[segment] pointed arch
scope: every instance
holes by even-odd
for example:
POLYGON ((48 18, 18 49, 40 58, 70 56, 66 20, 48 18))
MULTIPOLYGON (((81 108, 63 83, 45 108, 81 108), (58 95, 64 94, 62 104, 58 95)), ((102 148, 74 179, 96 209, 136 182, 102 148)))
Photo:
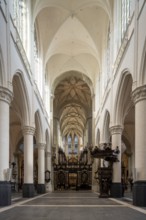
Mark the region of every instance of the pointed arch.
POLYGON ((31 113, 30 96, 28 94, 28 90, 27 85, 22 72, 21 71, 17 71, 16 74, 14 74, 12 82, 13 87, 14 97, 12 105, 18 114, 22 123, 22 125, 31 125, 31 113))
POLYGON ((125 69, 122 73, 119 82, 114 102, 113 119, 114 124, 119 125, 123 125, 124 118, 126 115, 126 111, 127 113, 129 108, 130 109, 133 104, 131 99, 132 85, 133 79, 132 81, 132 76, 128 69, 125 69))

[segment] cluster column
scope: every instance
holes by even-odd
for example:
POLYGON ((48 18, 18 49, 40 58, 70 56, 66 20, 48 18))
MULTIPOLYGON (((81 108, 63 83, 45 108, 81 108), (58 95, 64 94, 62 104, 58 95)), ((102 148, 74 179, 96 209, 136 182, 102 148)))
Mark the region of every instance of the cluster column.
POLYGON ((23 126, 24 143, 24 176, 23 193, 23 197, 28 197, 26 198, 33 197, 34 195, 34 181, 33 174, 34 176, 33 170, 34 166, 33 161, 34 163, 33 153, 34 149, 33 144, 33 137, 35 130, 35 128, 34 127, 26 126, 24 128, 23 126))
POLYGON ((42 143, 39 143, 38 146, 38 182, 37 191, 40 195, 41 194, 45 193, 45 150, 46 144, 42 143))
POLYGON ((146 85, 144 86, 139 87, 133 91, 133 100, 135 104, 135 176, 134 174, 135 178, 133 189, 133 204, 139 206, 146 206, 146 158, 146 85))
POLYGON ((12 92, 6 88, 2 87, 0 87, 0 206, 4 206, 12 204, 11 203, 11 190, 10 177, 11 175, 9 167, 9 106, 12 100, 12 92))
POLYGON ((121 125, 115 125, 117 126, 113 126, 110 128, 112 139, 112 148, 115 149, 118 145, 119 151, 118 158, 119 162, 117 162, 113 163, 113 176, 111 190, 111 196, 116 198, 121 197, 122 197, 122 192, 121 175, 121 142, 122 130, 123 130, 121 125))

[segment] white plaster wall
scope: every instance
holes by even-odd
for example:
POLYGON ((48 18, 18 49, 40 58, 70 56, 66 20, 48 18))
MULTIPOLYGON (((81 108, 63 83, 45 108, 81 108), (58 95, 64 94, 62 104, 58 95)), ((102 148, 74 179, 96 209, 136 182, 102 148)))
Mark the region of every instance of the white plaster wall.
POLYGON ((8 73, 7 57, 7 41, 6 34, 7 30, 6 25, 7 21, 6 16, 6 6, 4 2, 5 1, 1 1, 1 5, 2 9, 1 7, 0 18, 0 29, 4 31, 1 31, 0 36, 0 46, 2 53, 4 63, 5 77, 8 73))
MULTIPOLYGON (((134 81, 136 80, 134 76, 135 72, 138 80, 138 76, 140 72, 140 68, 142 55, 144 44, 146 37, 145 21, 146 17, 146 3, 143 2, 145 1, 139 1, 140 5, 139 6, 139 11, 140 11, 138 19, 138 41, 136 41, 136 36, 135 19, 138 17, 133 16, 130 25, 129 23, 128 34, 128 40, 127 45, 120 62, 118 68, 113 70, 113 74, 111 76, 110 82, 107 88, 108 89, 104 91, 103 97, 101 100, 100 104, 100 108, 98 111, 98 106, 96 103, 96 110, 95 108, 96 116, 96 129, 98 128, 102 129, 102 126, 104 118, 105 111, 108 110, 110 114, 110 125, 114 124, 114 119, 115 115, 113 115, 114 111, 113 110, 117 93, 122 74, 123 74, 124 70, 126 70, 130 72, 134 81), (135 54, 137 54, 137 58, 135 58, 135 54), (136 66, 138 66, 137 70, 136 66)), ((113 48, 113 52, 116 51, 116 43, 113 48)), ((135 4, 133 2, 132 6, 131 13, 133 12, 133 8, 135 4)), ((115 30, 113 30, 114 32, 115 38, 116 40, 116 34, 117 34, 115 30)), ((115 61, 118 54, 116 52, 115 61)), ((95 102, 97 103, 97 99, 95 102)))
POLYGON ((1 2, 0 21, 0 25, 2 32, 1 30, 0 45, 1 49, 4 63, 5 75, 9 75, 7 78, 8 85, 10 89, 14 89, 12 88, 12 84, 13 76, 18 72, 22 73, 23 78, 22 76, 26 88, 25 88, 28 94, 30 105, 30 119, 29 123, 31 126, 35 126, 34 115, 37 110, 40 112, 43 126, 45 132, 45 129, 49 128, 48 115, 45 110, 43 101, 39 95, 33 80, 33 74, 28 73, 27 69, 21 57, 19 50, 17 46, 17 33, 13 22, 11 16, 7 11, 8 9, 8 12, 12 9, 11 4, 9 1, 5 4, 7 2, 3 1, 1 2))
MULTIPOLYGON (((137 57, 137 79, 139 79, 139 76, 141 68, 141 62, 143 54, 144 44, 146 40, 146 30, 145 26, 146 20, 146 1, 145 3, 141 9, 140 13, 137 15, 139 16, 138 19, 138 38, 137 42, 138 46, 137 57)), ((140 3, 142 2, 141 0, 140 3)))
MULTIPOLYGON (((139 77, 141 66, 141 61, 143 53, 143 49, 146 38, 146 30, 145 26, 146 14, 146 1, 142 0, 137 2, 139 3, 138 14, 135 12, 129 25, 127 34, 128 38, 128 42, 118 67, 112 70, 110 81, 105 90, 103 88, 102 74, 99 80, 98 76, 94 79, 100 81, 95 83, 95 125, 95 129, 99 128, 101 133, 106 110, 108 110, 110 115, 110 125, 114 124, 114 119, 113 110, 120 80, 123 72, 126 68, 131 74, 135 83, 139 77), (136 29, 136 24, 138 24, 138 29, 136 29)), ((31 119, 30 124, 34 125, 34 115, 37 110, 39 110, 41 117, 44 132, 49 126, 48 116, 44 107, 41 97, 38 95, 36 87, 33 81, 33 75, 29 74, 21 58, 21 56, 16 44, 16 31, 13 23, 11 19, 9 19, 9 13, 7 16, 7 6, 5 1, 1 1, 0 22, 1 33, 0 40, 0 45, 4 62, 5 75, 9 74, 9 77, 7 78, 9 86, 11 87, 13 77, 15 73, 19 70, 23 75, 27 90, 29 94, 30 103, 31 107, 31 119)), ((114 27, 112 35, 114 40, 118 40, 118 34, 117 27, 118 23, 116 22, 117 16, 117 7, 115 4, 114 13, 114 27)), ((116 60, 118 53, 119 46, 118 42, 114 44, 112 50, 113 56, 113 65, 116 60)), ((131 15, 135 5, 132 1, 132 8, 131 15)), ((68 70, 67 66, 64 70, 68 70)), ((137 81, 136 85, 140 84, 137 81)), ((77 70, 81 70, 79 67, 77 70)), ((95 133, 95 139, 96 137, 96 131, 95 133)), ((9 1, 6 2, 9 4, 9 1)))

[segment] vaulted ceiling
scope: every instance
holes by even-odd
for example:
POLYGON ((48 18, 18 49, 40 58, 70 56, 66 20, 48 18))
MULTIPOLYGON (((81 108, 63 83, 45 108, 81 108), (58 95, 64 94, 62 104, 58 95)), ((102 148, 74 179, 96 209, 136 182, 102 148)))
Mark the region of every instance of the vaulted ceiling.
POLYGON ((60 82, 56 88, 55 91, 54 96, 55 94, 54 103, 54 111, 55 115, 59 118, 61 132, 63 136, 70 135, 73 137, 76 135, 80 137, 84 136, 83 135, 87 120, 87 119, 89 115, 91 111, 92 113, 92 107, 91 92, 86 82, 85 82, 81 79, 74 76, 69 76, 60 82))
POLYGON ((35 27, 37 43, 40 58, 41 58, 44 70, 46 82, 53 91, 55 91, 55 98, 54 105, 56 106, 55 113, 59 117, 61 130, 63 134, 71 133, 75 132, 81 135, 87 119, 88 111, 91 110, 91 89, 88 83, 84 81, 84 77, 74 77, 74 72, 87 76, 91 82, 93 92, 94 90, 97 77, 99 77, 102 67, 102 60, 106 45, 109 28, 109 24, 112 20, 113 0, 32 0, 33 18, 35 27), (58 77, 64 73, 68 73, 67 77, 56 84, 57 87, 52 88, 54 86, 54 82, 58 77))

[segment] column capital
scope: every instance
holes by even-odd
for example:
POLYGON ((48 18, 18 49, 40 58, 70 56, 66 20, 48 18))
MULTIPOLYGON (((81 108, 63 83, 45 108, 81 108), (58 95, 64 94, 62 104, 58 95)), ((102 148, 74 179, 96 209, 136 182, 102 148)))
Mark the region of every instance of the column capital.
POLYGON ((46 144, 44 143, 37 143, 37 146, 38 150, 45 150, 46 146, 46 144))
POLYGON ((35 128, 30 126, 24 126, 22 130, 23 131, 23 135, 34 135, 35 131, 35 128))
POLYGON ((111 135, 118 134, 122 134, 123 128, 121 125, 115 125, 111 127, 110 128, 111 135))
POLYGON ((11 102, 13 98, 13 94, 12 91, 11 91, 7 88, 0 86, 0 100, 6 102, 10 105, 11 102))
POLYGON ((146 99, 146 85, 142 86, 141 86, 135 89, 132 93, 132 98, 135 104, 138 102, 143 100, 146 99))

